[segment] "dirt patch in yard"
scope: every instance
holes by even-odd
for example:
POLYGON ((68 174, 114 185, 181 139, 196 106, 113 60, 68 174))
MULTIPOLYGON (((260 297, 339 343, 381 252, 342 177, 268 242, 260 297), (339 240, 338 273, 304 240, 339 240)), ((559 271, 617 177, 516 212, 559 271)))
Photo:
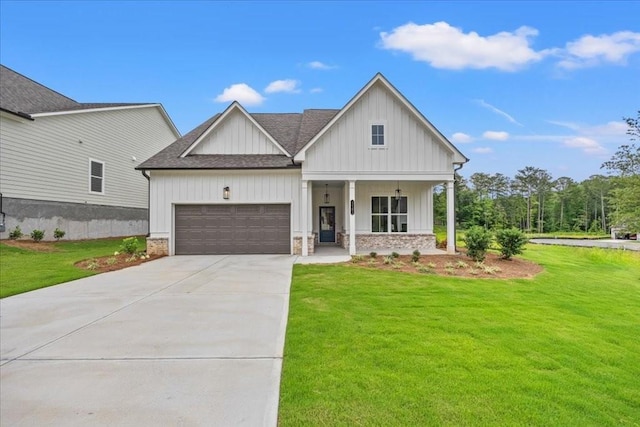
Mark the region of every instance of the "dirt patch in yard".
POLYGON ((57 242, 36 242, 29 240, 2 240, 2 243, 8 246, 29 250, 41 252, 52 252, 59 251, 59 249, 53 245, 57 242))
POLYGON ((121 254, 102 257, 98 257, 80 261, 74 264, 76 267, 100 273, 118 270, 129 267, 134 266, 163 257, 162 255, 153 255, 147 256, 143 254, 135 255, 121 254))
POLYGON ((368 255, 354 259, 348 264, 358 267, 392 271, 398 271, 419 274, 432 274, 455 277, 478 278, 498 278, 502 279, 523 278, 532 278, 544 270, 541 265, 518 258, 513 258, 509 260, 502 259, 498 254, 488 253, 484 263, 477 263, 463 253, 459 255, 421 255, 417 263, 413 262, 411 255, 404 255, 391 259, 386 256, 379 255, 373 258, 368 255))

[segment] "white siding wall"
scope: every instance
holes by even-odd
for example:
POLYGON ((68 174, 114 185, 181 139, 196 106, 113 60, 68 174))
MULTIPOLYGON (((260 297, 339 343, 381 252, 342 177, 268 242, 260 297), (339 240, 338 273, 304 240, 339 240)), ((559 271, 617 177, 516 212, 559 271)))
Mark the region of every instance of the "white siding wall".
POLYGON ((232 111, 221 124, 217 127, 202 141, 198 144, 190 154, 283 154, 265 135, 262 131, 251 122, 244 114, 239 111, 232 111))
POLYGON ((317 141, 308 149, 303 167, 303 173, 342 172, 365 173, 369 172, 384 173, 413 173, 452 172, 453 154, 438 142, 437 138, 426 129, 400 101, 380 84, 375 85, 355 104, 317 141), (385 148, 371 147, 371 124, 385 124, 385 148))
MULTIPOLYGON (((426 199, 427 191, 433 191, 432 183, 426 182, 404 182, 400 181, 399 186, 402 191, 402 196, 407 196, 408 208, 408 233, 422 233, 433 232, 428 227, 428 219, 432 214, 427 211, 427 201, 426 199)), ((395 191, 399 184, 395 182, 380 182, 356 182, 356 234, 363 234, 371 233, 371 196, 395 196, 395 191)))
POLYGON ((172 231, 172 213, 174 204, 212 204, 269 203, 290 203, 292 207, 291 219, 292 223, 292 235, 300 234, 301 226, 301 212, 299 203, 301 195, 301 177, 300 170, 286 171, 274 170, 276 171, 151 171, 150 229, 151 237, 171 237, 172 231), (230 200, 223 200, 223 189, 226 186, 230 187, 230 200))
POLYGON ((156 107, 141 108, 38 117, 33 121, 20 122, 0 116, 0 190, 5 197, 143 208, 147 207, 147 181, 135 167, 174 141, 176 137, 156 107), (105 162, 105 195, 91 194, 89 190, 89 158, 105 162))

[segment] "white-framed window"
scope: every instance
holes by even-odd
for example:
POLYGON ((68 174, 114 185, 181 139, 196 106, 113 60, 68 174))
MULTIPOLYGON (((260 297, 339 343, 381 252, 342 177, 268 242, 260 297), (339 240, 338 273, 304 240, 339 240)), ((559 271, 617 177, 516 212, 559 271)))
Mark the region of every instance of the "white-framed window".
POLYGON ((385 233, 408 232, 408 204, 407 197, 403 196, 399 198, 392 196, 371 196, 371 231, 374 233, 385 233))
POLYGON ((105 162, 100 161, 92 159, 89 159, 89 192, 97 194, 105 194, 105 162))
POLYGON ((385 132, 385 125, 382 123, 371 124, 371 147, 386 147, 385 132))

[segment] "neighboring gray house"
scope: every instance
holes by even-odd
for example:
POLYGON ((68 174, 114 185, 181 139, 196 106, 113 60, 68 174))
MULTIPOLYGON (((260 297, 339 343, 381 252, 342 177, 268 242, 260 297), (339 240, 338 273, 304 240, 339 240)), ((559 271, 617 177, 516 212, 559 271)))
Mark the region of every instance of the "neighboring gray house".
POLYGON ((52 239, 55 227, 64 230, 68 239, 79 239, 144 234, 148 232, 148 181, 135 167, 143 160, 164 148, 180 136, 161 104, 97 104, 79 103, 40 84, 0 64, 0 192, 2 196, 2 210, 6 215, 6 231, 0 234, 0 238, 7 238, 10 230, 19 225, 26 236, 34 229, 45 229, 45 239, 52 239))
POLYGON ((298 114, 250 114, 236 102, 139 166, 150 175, 150 235, 147 246, 149 253, 181 254, 274 253, 309 255, 319 245, 339 245, 349 249, 350 254, 378 248, 430 249, 435 246, 433 203, 433 187, 445 183, 447 190, 448 252, 454 252, 454 174, 468 159, 455 147, 394 87, 380 74, 376 74, 341 110, 307 110, 298 114))

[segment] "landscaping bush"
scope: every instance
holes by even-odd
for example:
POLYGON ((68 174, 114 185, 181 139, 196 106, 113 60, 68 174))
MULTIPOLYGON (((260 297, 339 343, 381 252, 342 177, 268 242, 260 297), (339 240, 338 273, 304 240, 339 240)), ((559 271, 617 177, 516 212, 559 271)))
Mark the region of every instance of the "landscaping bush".
POLYGON ((131 238, 127 238, 123 239, 122 244, 120 248, 120 252, 128 254, 135 254, 138 250, 138 241, 136 237, 129 237, 131 238))
POLYGON ((19 226, 16 226, 14 230, 12 230, 9 234, 9 239, 14 240, 16 240, 24 236, 19 226))
POLYGON ((509 259, 513 256, 522 253, 525 245, 528 241, 524 233, 518 229, 514 228, 510 229, 497 230, 496 234, 496 241, 500 248, 500 252, 503 259, 509 259))
POLYGON ((400 256, 399 253, 395 252, 392 252, 390 256, 393 258, 398 258, 400 256))
POLYGON ((31 238, 32 238, 34 242, 40 242, 44 237, 45 232, 42 230, 34 229, 31 233, 31 238))
POLYGON ((64 232, 66 231, 61 230, 58 228, 57 227, 54 231, 53 235, 55 239, 59 241, 62 237, 63 238, 66 233, 64 232))
POLYGON ((485 258, 487 249, 491 246, 492 233, 479 226, 472 226, 466 233, 464 239, 467 249, 467 255, 477 262, 482 262, 485 258))
POLYGON ((370 254, 369 254, 371 258, 375 258, 377 257, 377 253, 375 252, 370 252, 370 254))
POLYGON ((416 249, 416 250, 413 251, 412 256, 412 261, 414 262, 418 262, 420 258, 421 253, 420 252, 420 251, 416 249))

